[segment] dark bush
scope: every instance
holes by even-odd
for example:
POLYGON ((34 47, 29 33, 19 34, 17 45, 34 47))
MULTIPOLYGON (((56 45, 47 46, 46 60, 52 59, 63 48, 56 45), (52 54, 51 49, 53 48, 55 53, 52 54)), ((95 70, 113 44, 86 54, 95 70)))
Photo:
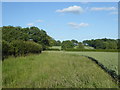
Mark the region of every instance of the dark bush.
POLYGON ((65 49, 65 51, 89 51, 102 52, 120 52, 120 50, 116 49, 76 49, 68 48, 70 49, 65 49))
POLYGON ((25 41, 19 40, 15 40, 10 43, 7 42, 3 40, 2 45, 2 50, 3 56, 2 54, 3 58, 1 59, 3 59, 9 56, 10 55, 12 55, 16 57, 18 56, 27 55, 29 53, 41 53, 42 49, 42 45, 39 44, 32 41, 25 41))
POLYGON ((26 41, 24 45, 25 53, 41 53, 42 49, 42 45, 39 44, 32 41, 26 41))
POLYGON ((36 43, 32 41, 27 41, 17 40, 19 41, 15 41, 11 42, 12 47, 13 45, 14 50, 13 55, 16 56, 21 55, 25 55, 29 53, 41 53, 42 49, 42 46, 41 45, 36 43))
POLYGON ((3 40, 2 43, 2 59, 3 61, 5 57, 6 58, 9 54, 10 56, 12 49, 11 43, 10 45, 7 41, 3 40))
POLYGON ((20 40, 14 40, 16 41, 12 41, 11 44, 13 48, 13 52, 12 53, 15 57, 20 55, 24 54, 24 43, 25 45, 24 41, 20 40))

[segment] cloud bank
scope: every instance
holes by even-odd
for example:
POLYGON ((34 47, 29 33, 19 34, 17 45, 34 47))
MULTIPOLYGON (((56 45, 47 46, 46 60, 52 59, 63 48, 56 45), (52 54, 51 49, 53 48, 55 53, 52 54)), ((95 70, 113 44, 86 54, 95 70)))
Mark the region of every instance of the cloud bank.
POLYGON ((68 25, 76 29, 78 29, 82 27, 86 27, 90 24, 86 23, 82 23, 78 24, 73 22, 69 22, 71 23, 68 23, 68 25))
POLYGON ((56 11, 56 12, 65 13, 74 13, 79 14, 83 12, 83 8, 79 6, 70 6, 70 7, 57 10, 56 11))

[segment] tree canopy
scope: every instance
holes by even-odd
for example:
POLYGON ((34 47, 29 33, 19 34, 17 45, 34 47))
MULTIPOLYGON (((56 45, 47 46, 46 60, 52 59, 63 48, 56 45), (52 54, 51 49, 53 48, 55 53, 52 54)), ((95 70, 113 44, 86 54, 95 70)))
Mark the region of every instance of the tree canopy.
POLYGON ((86 45, 93 47, 96 49, 119 49, 118 44, 118 40, 112 39, 102 38, 104 39, 97 39, 93 40, 95 39, 89 40, 87 40, 83 41, 83 44, 86 45))
POLYGON ((46 46, 50 46, 51 44, 51 40, 54 40, 48 35, 47 34, 43 29, 40 29, 36 27, 32 27, 28 28, 29 27, 25 28, 18 27, 8 26, 3 26, 2 31, 2 39, 8 42, 10 42, 14 40, 18 40, 29 41, 33 41, 37 43, 42 45, 43 48, 46 49, 46 46))
POLYGON ((19 27, 7 26, 3 26, 2 29, 2 42, 3 46, 2 48, 3 58, 4 58, 10 55, 18 56, 21 55, 25 55, 29 53, 39 53, 43 50, 48 49, 46 48, 52 45, 52 43, 50 42, 54 41, 45 31, 36 27, 29 27, 25 28, 19 27))

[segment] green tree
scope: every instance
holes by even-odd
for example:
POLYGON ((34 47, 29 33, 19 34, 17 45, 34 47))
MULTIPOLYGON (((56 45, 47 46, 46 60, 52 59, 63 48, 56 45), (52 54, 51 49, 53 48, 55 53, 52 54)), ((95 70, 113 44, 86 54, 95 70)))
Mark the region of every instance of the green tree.
POLYGON ((62 49, 64 49, 64 50, 69 48, 73 48, 74 46, 74 44, 69 40, 65 40, 67 41, 63 41, 61 47, 62 45, 62 49))
POLYGON ((95 39, 89 40, 87 40, 83 41, 84 45, 86 45, 94 47, 96 49, 117 49, 118 47, 118 41, 113 39, 110 39, 105 38, 101 39, 97 39, 93 40, 95 39))
POLYGON ((8 26, 3 26, 2 31, 2 36, 3 40, 8 41, 6 42, 11 42, 15 40, 18 40, 29 41, 29 40, 33 41, 42 45, 43 49, 47 49, 45 48, 51 45, 51 41, 54 40, 48 35, 47 34, 45 31, 36 27, 32 27, 28 28, 29 27, 25 28, 18 27, 8 26))
POLYGON ((80 42, 79 41, 78 46, 77 48, 82 49, 84 49, 84 45, 80 42))
POLYGON ((76 40, 71 40, 71 42, 75 45, 73 46, 77 46, 78 45, 78 41, 76 40))
POLYGON ((8 57, 10 54, 12 49, 11 45, 7 42, 8 41, 2 40, 2 58, 4 61, 4 58, 8 57))

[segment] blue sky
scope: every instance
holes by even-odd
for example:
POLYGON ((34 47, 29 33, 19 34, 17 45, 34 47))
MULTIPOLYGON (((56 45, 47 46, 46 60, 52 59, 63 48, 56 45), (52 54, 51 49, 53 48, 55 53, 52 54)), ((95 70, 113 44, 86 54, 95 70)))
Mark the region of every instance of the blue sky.
POLYGON ((100 3, 100 2, 93 3, 89 3, 71 2, 26 2, 3 2, 2 5, 2 21, 3 26, 7 26, 8 25, 25 27, 36 26, 40 28, 40 29, 44 29, 47 33, 55 39, 58 40, 68 40, 75 39, 79 41, 82 41, 88 39, 107 38, 118 38, 118 22, 117 5, 117 1, 116 3, 110 2, 109 3, 107 2, 100 3))

